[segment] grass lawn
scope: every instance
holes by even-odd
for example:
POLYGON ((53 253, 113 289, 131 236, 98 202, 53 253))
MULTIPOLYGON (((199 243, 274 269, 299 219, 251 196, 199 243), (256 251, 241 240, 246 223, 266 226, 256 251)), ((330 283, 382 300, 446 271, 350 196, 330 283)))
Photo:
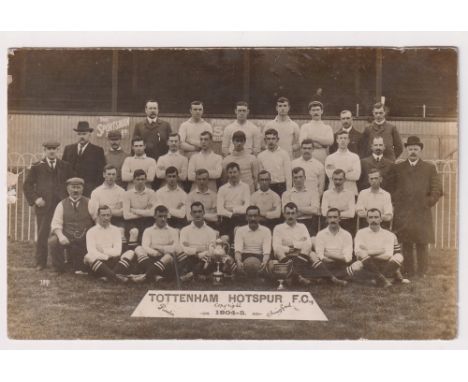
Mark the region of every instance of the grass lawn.
MULTIPOLYGON (((431 252, 430 275, 424 279, 414 279, 410 285, 397 285, 385 290, 361 284, 353 283, 344 288, 323 284, 311 286, 310 291, 328 318, 328 322, 302 321, 232 320, 149 318, 131 318, 130 316, 148 289, 154 289, 147 285, 131 285, 125 286, 106 283, 90 277, 67 274, 57 277, 49 270, 39 272, 34 270, 34 246, 30 243, 15 242, 8 245, 8 338, 13 339, 296 339, 453 339, 457 334, 457 255, 453 252, 431 252), (49 280, 49 286, 41 286, 41 280, 49 280)), ((222 288, 228 290, 261 290, 269 287, 235 283, 222 288)), ((208 283, 191 283, 185 288, 211 290, 212 286, 208 283)), ((164 289, 176 289, 175 282, 165 284, 164 289)))

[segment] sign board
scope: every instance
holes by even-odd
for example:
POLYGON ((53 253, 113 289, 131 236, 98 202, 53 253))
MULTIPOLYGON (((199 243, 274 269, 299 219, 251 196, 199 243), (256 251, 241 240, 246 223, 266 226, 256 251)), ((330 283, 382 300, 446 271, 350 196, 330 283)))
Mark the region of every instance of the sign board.
POLYGON ((134 311, 131 317, 186 318, 236 319, 298 320, 327 321, 327 318, 309 292, 298 292, 242 291, 181 291, 149 290, 134 311))
POLYGON ((96 127, 96 136, 99 138, 107 138, 107 136, 110 131, 118 130, 122 133, 122 138, 125 139, 129 137, 130 119, 129 117, 99 117, 98 123, 96 127))

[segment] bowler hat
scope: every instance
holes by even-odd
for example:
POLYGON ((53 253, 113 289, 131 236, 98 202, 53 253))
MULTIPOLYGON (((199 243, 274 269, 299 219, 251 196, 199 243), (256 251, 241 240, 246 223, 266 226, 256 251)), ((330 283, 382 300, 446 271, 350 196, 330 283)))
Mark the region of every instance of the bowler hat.
POLYGON ((60 146, 60 143, 57 141, 53 140, 49 140, 44 142, 43 143, 43 147, 48 148, 56 148, 60 146))
POLYGON ((78 128, 73 129, 74 131, 79 132, 92 132, 93 130, 94 129, 90 128, 89 123, 86 121, 79 121, 77 127, 78 128))
POLYGON ((66 185, 84 185, 84 180, 82 178, 76 177, 72 177, 74 178, 70 178, 66 181, 66 185))
POLYGON ((406 148, 407 147, 409 146, 418 145, 422 150, 424 145, 423 144, 418 136, 409 136, 406 143, 404 144, 406 148))
POLYGON ((107 136, 109 140, 115 140, 120 139, 122 138, 122 134, 121 134, 120 130, 113 130, 109 132, 107 136))

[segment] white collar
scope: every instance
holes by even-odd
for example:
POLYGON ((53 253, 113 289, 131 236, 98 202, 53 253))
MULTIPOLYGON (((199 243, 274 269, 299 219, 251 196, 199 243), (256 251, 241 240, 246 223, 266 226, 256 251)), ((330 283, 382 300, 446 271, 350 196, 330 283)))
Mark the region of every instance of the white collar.
POLYGON ((203 194, 204 195, 209 194, 211 190, 208 187, 207 190, 203 192, 204 191, 201 191, 197 186, 195 189, 195 193, 203 194))
POLYGON ((419 160, 419 157, 416 161, 412 161, 408 159, 408 160, 410 164, 410 166, 416 166, 418 164, 419 160))
POLYGON ((375 120, 374 121, 375 124, 380 126, 384 124, 386 121, 386 119, 382 120, 384 121, 378 122, 375 120))
POLYGON ((205 228, 207 226, 205 222, 203 224, 201 227, 197 227, 194 222, 195 221, 192 221, 191 226, 196 229, 200 229, 200 230, 205 228))
POLYGON ((145 153, 141 156, 134 155, 133 158, 136 159, 146 159, 147 157, 146 153, 145 153))
POLYGON ((342 127, 341 130, 342 130, 348 133, 352 130, 353 126, 352 125, 347 129, 346 129, 342 127))
POLYGON ((147 121, 150 123, 156 123, 158 119, 157 115, 154 119, 152 119, 149 117, 147 117, 147 121))
POLYGON ((372 154, 372 155, 376 161, 378 159, 379 161, 382 160, 383 156, 383 154, 379 155, 377 155, 373 153, 372 154))

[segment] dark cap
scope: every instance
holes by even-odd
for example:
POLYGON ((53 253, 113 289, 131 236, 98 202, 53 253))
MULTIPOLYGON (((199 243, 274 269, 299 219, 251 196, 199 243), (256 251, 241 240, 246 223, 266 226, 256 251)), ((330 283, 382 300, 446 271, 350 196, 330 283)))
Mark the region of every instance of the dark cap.
POLYGON ((89 123, 86 121, 79 121, 77 127, 77 128, 72 129, 77 132, 92 132, 93 130, 94 129, 90 128, 89 123))
POLYGON ((56 148, 60 146, 60 143, 57 141, 53 140, 49 140, 44 142, 43 143, 43 147, 48 148, 56 148))
POLYGON ((66 181, 66 185, 84 185, 84 180, 82 178, 76 177, 72 177, 74 178, 70 178, 66 181))
POLYGON ((117 140, 122 138, 122 135, 120 130, 113 130, 109 132, 108 131, 107 138, 110 140, 117 140))
POLYGON ((404 143, 405 147, 416 145, 420 146, 421 149, 423 149, 423 144, 418 136, 409 136, 406 143, 405 144, 404 143))

